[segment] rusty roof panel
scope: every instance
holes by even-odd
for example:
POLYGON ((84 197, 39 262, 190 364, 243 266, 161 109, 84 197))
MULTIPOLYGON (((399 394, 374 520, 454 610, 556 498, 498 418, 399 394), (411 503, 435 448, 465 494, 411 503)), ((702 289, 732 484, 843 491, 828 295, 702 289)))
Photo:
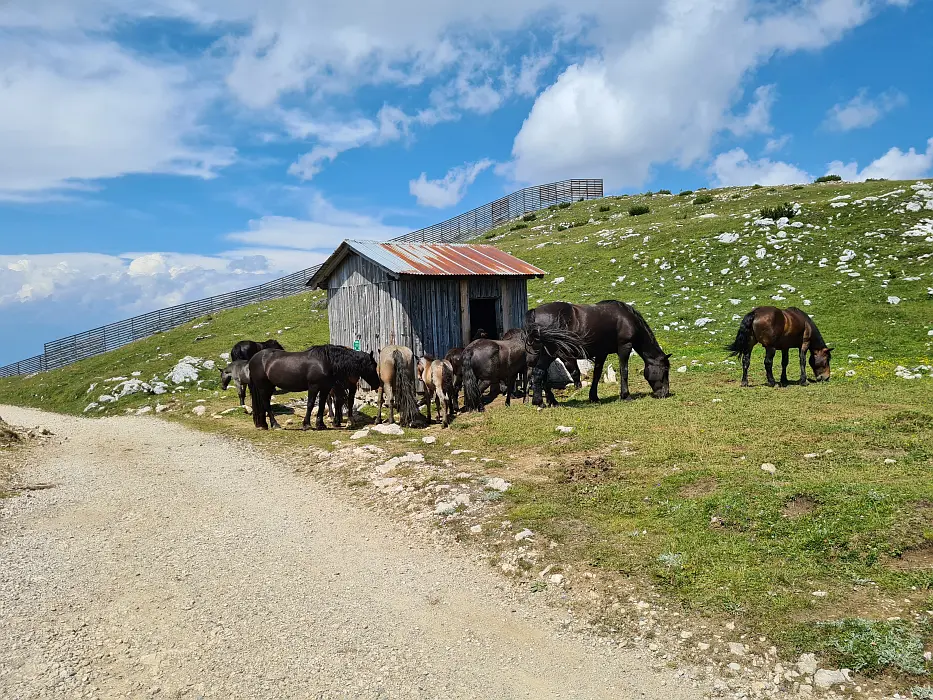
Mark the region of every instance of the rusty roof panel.
POLYGON ((453 276, 462 275, 487 275, 502 276, 506 275, 529 276, 544 275, 543 271, 490 245, 445 244, 389 243, 384 243, 379 246, 401 263, 392 269, 400 274, 453 276))

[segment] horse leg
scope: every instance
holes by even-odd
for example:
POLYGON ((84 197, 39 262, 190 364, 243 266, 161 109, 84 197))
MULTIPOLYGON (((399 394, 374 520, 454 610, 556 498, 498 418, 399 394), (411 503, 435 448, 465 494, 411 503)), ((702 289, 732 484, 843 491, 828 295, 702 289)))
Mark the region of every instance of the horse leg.
POLYGON ((744 387, 748 387, 748 374, 750 365, 751 357, 751 350, 748 350, 742 354, 742 364, 743 372, 741 386, 744 387))
POLYGON ((800 376, 799 383, 802 386, 806 386, 808 382, 806 372, 806 357, 808 348, 806 346, 802 346, 799 351, 800 376))
POLYGON ((632 351, 632 345, 626 344, 619 350, 618 355, 620 370, 619 376, 620 380, 620 399, 629 401, 633 400, 630 394, 628 385, 629 367, 629 362, 632 351))
POLYGON ((506 406, 511 406, 511 399, 512 395, 515 390, 516 381, 518 374, 511 376, 507 381, 506 406))
POLYGON ((324 422, 324 415, 326 404, 326 398, 330 392, 328 389, 321 389, 320 392, 319 406, 315 428, 317 430, 325 430, 326 426, 324 422))
POLYGON ((394 392, 390 384, 387 390, 387 402, 389 413, 389 423, 390 425, 395 422, 394 418, 395 402, 394 392))
POLYGON ((429 389, 426 383, 423 398, 426 406, 427 414, 427 421, 429 425, 431 422, 431 395, 432 393, 429 389))
POLYGON ((598 384, 601 377, 607 356, 606 354, 595 358, 593 371, 593 375, 589 393, 589 401, 592 403, 599 403, 598 390, 598 384))
POLYGON ((335 428, 340 428, 342 425, 344 402, 344 395, 343 391, 335 388, 332 393, 334 408, 333 424, 335 428))
POLYGON ((237 382, 237 389, 239 401, 239 404, 242 408, 245 404, 246 385, 240 382, 237 382))
POLYGON ((376 425, 381 424, 382 420, 382 415, 384 394, 384 390, 381 384, 378 389, 378 411, 377 416, 375 422, 376 425))
MULTIPOLYGON (((309 387, 306 410, 306 414, 302 423, 302 430, 306 431, 310 429, 310 419, 318 392, 314 389, 309 387)), ((325 403, 327 399, 325 394, 325 403)))
POLYGON ((767 347, 764 362, 768 385, 775 388, 776 384, 773 373, 773 362, 776 351, 774 347, 767 347))
POLYGON ((481 383, 481 393, 485 391, 487 387, 489 390, 488 400, 484 403, 490 404, 497 398, 500 392, 500 384, 498 380, 492 381, 485 381, 481 383))
POLYGON ((355 393, 357 389, 357 385, 351 385, 347 394, 347 403, 348 429, 351 430, 354 428, 354 415, 355 393))
POLYGON ((788 383, 787 374, 787 369, 789 358, 789 352, 786 348, 781 350, 782 356, 781 360, 782 364, 781 386, 786 387, 788 383))

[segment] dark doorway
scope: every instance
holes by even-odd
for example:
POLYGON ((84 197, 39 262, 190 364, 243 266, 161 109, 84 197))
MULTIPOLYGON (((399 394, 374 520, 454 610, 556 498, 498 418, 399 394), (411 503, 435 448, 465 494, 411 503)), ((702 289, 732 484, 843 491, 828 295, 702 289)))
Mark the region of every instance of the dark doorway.
POLYGON ((469 303, 470 309, 470 341, 475 340, 479 331, 483 330, 489 339, 499 339, 497 304, 496 298, 480 298, 476 299, 471 299, 469 303))

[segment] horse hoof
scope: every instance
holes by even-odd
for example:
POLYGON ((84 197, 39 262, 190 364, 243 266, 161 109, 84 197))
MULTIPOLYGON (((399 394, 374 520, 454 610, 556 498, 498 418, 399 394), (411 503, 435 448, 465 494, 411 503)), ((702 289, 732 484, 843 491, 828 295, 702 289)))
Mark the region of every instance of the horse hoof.
POLYGON ((634 401, 634 397, 629 394, 626 395, 621 397, 622 401, 630 402, 634 401))
POLYGON ((325 430, 326 430, 326 425, 322 424, 324 423, 318 423, 320 424, 316 424, 314 429, 318 431, 325 430))

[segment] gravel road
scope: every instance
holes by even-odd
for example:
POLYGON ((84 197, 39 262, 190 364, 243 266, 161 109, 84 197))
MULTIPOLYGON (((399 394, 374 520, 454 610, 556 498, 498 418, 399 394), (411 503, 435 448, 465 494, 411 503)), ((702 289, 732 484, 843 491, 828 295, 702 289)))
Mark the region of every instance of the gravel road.
POLYGON ((416 538, 403 527, 344 501, 316 482, 228 440, 149 417, 81 419, 1 406, 0 413, 10 424, 49 426, 57 439, 35 451, 23 480, 57 485, 0 503, 0 696, 7 698, 60 697, 369 698, 658 698, 673 700, 702 698, 706 691, 672 669, 653 670, 649 652, 569 631, 561 625, 561 613, 513 594, 496 574, 461 552, 447 551, 416 538))

